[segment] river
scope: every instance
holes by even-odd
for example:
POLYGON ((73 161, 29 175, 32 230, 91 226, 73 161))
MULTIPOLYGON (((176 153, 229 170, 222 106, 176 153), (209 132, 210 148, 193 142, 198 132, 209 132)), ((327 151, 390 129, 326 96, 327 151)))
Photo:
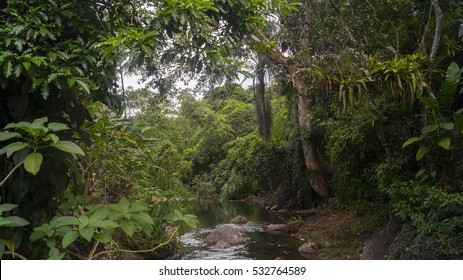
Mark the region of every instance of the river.
POLYGON ((260 206, 239 201, 235 202, 205 201, 184 204, 182 208, 184 212, 193 214, 198 217, 200 224, 198 228, 193 230, 189 229, 183 231, 180 237, 181 242, 184 246, 184 252, 177 257, 181 259, 190 259, 203 260, 212 259, 216 260, 252 259, 264 260, 279 259, 305 259, 297 251, 303 241, 285 232, 267 232, 265 229, 268 224, 275 223, 284 223, 286 218, 273 211, 264 209, 260 206), (212 246, 202 246, 202 241, 217 225, 227 223, 237 215, 241 215, 247 218, 250 222, 242 226, 248 239, 244 244, 227 248, 223 248, 212 246))

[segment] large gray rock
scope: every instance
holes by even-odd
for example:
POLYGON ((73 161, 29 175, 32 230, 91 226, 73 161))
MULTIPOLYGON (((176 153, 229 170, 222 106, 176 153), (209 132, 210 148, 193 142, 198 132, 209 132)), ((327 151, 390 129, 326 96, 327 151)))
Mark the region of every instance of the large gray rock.
POLYGON ((216 246, 224 248, 230 247, 245 242, 246 238, 243 230, 235 226, 228 224, 223 224, 225 225, 220 225, 215 228, 203 241, 206 245, 211 246, 215 245, 216 246))
POLYGON ((230 221, 231 224, 244 224, 248 223, 248 219, 246 217, 239 215, 237 216, 230 221))
POLYGON ((286 224, 271 224, 267 226, 266 230, 269 231, 281 231, 285 229, 286 228, 286 224))

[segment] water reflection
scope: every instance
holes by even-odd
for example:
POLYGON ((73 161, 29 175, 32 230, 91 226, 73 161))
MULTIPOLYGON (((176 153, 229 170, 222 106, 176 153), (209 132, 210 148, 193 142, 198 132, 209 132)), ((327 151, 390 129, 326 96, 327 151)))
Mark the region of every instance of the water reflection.
POLYGON ((285 259, 304 259, 297 251, 298 247, 302 244, 302 241, 286 233, 280 232, 266 232, 265 227, 271 223, 283 223, 284 219, 276 213, 262 208, 256 205, 252 205, 242 202, 232 202, 204 201, 200 203, 196 202, 181 205, 183 213, 191 213, 197 215, 200 222, 200 228, 194 230, 182 229, 183 233, 180 239, 185 247, 185 253, 180 257, 183 259, 225 259, 229 260, 240 259, 259 259, 263 260, 280 258, 285 259), (245 232, 248 239, 246 243, 242 245, 225 248, 213 246, 202 246, 202 241, 212 230, 217 225, 227 223, 238 215, 245 216, 250 222, 241 226, 245 232))

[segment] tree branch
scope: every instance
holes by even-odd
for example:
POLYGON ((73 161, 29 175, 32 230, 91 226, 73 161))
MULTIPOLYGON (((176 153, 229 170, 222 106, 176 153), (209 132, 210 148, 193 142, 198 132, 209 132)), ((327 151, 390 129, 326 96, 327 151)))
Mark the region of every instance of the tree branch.
POLYGON ((0 187, 2 187, 6 182, 9 178, 10 177, 11 177, 15 170, 20 167, 23 163, 24 162, 21 162, 13 168, 9 173, 0 183, 0 187))
POLYGON ((431 0, 432 5, 434 9, 434 11, 436 18, 436 24, 433 42, 432 48, 429 56, 432 62, 435 59, 439 46, 442 33, 443 23, 443 17, 442 10, 441 8, 438 0, 431 0))
POLYGON ((334 0, 329 0, 335 11, 339 17, 341 25, 342 29, 343 28, 347 35, 349 39, 354 46, 361 47, 361 46, 358 42, 353 35, 352 31, 350 29, 347 24, 344 20, 343 16, 342 16, 340 8, 332 1, 334 0))

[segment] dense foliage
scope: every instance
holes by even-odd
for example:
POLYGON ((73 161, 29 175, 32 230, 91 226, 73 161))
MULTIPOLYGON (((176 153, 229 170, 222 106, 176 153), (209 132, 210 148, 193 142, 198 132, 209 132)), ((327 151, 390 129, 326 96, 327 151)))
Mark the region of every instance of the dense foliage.
POLYGON ((124 253, 139 253, 148 258, 162 258, 175 251, 177 227, 182 224, 194 227, 198 221, 179 206, 163 202, 202 198, 242 199, 249 195, 265 196, 268 200, 283 207, 312 207, 320 203, 381 213, 390 212, 390 223, 402 229, 391 247, 390 258, 436 259, 463 258, 463 163, 462 158, 463 110, 463 2, 453 0, 410 1, 406 0, 334 0, 324 1, 244 0, 134 1, 38 0, 28 1, 8 0, 0 3, 0 107, 0 256, 7 258, 125 258, 124 253), (139 73, 147 88, 121 88, 117 83, 129 73, 139 73), (235 82, 240 74, 254 78, 253 85, 245 88, 235 82), (198 82, 197 89, 179 89, 179 83, 192 78, 198 82))

